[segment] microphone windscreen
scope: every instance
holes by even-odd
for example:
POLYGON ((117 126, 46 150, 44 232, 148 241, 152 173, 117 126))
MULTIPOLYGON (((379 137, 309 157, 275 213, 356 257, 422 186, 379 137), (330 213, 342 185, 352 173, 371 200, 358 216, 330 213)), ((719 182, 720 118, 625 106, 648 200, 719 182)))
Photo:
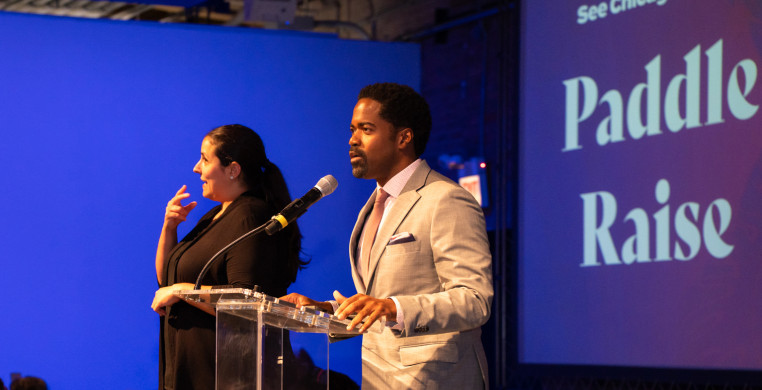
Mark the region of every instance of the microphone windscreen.
POLYGON ((331 175, 326 175, 318 181, 318 183, 314 186, 321 192, 322 196, 326 196, 330 194, 337 188, 338 184, 337 180, 331 175))

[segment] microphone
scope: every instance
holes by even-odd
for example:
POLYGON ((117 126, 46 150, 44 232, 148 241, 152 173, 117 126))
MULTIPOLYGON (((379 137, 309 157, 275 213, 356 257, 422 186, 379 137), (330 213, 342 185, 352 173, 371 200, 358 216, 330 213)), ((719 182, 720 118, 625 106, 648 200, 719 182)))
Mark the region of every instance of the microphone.
POLYGON ((303 196, 287 205, 280 213, 272 217, 265 228, 266 234, 272 235, 282 229, 305 213, 309 207, 323 197, 332 193, 336 188, 338 184, 336 179, 331 175, 326 175, 318 181, 318 183, 303 196))

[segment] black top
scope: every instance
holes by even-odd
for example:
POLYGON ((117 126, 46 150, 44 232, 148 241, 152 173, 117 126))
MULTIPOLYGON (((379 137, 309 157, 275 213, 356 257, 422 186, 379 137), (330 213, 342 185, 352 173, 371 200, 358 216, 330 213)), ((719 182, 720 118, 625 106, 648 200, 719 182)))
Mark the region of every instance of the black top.
MULTIPOLYGON (((167 314, 161 318, 159 389, 179 390, 194 389, 215 389, 215 317, 181 301, 167 308, 167 314)), ((222 207, 217 206, 204 215, 192 231, 175 246, 169 255, 165 278, 167 285, 184 282, 195 283, 200 271, 211 257, 230 242, 266 222, 276 211, 269 208, 263 200, 249 193, 245 193, 232 202, 218 219, 213 219, 222 207)), ((250 288, 257 284, 263 293, 277 297, 285 295, 290 279, 287 263, 288 251, 285 234, 272 235, 259 234, 245 239, 217 259, 202 281, 202 285, 210 285, 216 288, 233 287, 250 288)))

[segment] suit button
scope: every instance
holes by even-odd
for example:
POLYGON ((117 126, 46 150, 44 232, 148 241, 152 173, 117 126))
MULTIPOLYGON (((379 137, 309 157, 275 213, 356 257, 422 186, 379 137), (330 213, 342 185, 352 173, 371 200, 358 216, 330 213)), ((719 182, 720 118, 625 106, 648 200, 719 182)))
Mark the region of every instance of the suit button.
POLYGON ((428 332, 429 329, 427 325, 421 325, 417 327, 414 330, 415 333, 421 333, 428 332))

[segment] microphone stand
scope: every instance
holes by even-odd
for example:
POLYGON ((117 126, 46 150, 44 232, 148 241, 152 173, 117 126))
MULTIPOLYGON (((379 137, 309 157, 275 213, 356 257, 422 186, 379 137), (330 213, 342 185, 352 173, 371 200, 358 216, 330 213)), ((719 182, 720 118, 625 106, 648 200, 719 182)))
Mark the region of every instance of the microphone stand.
POLYGON ((260 233, 265 230, 266 226, 271 222, 267 221, 266 223, 246 233, 218 251, 217 253, 213 255, 210 259, 204 266, 200 272, 195 284, 194 290, 200 290, 202 278, 206 275, 214 261, 221 255, 242 240, 246 238, 260 233))

